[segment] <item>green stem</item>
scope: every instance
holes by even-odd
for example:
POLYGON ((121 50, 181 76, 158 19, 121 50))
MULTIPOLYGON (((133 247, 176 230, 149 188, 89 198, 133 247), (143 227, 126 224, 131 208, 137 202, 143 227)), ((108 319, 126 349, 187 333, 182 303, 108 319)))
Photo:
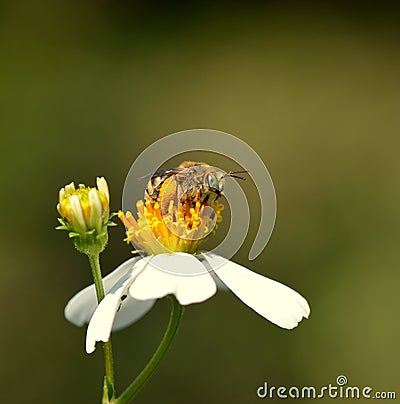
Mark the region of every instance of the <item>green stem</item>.
MULTIPOLYGON (((104 384, 104 391, 107 387, 107 393, 108 399, 112 399, 114 396, 114 370, 112 348, 111 338, 108 342, 103 343, 104 354, 105 372, 106 382, 108 382, 104 384)), ((96 293, 99 304, 105 296, 99 259, 99 254, 88 255, 88 256, 90 264, 95 285, 96 293)))
POLYGON ((88 255, 89 260, 95 285, 97 297, 99 302, 103 299, 105 295, 102 280, 102 276, 100 266, 99 258, 99 254, 94 254, 92 255, 88 255))
POLYGON ((116 404, 126 404, 130 402, 145 384, 155 371, 171 345, 177 331, 184 312, 184 307, 180 305, 175 296, 171 295, 169 296, 172 305, 172 309, 169 323, 166 331, 157 349, 148 363, 145 367, 128 388, 124 391, 120 397, 116 399, 116 404))

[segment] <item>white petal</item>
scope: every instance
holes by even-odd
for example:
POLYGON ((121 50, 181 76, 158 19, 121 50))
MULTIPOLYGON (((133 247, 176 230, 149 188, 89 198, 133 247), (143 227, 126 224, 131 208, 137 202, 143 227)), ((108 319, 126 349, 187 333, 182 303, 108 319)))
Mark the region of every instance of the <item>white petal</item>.
MULTIPOLYGON (((86 353, 92 353, 95 349, 96 341, 101 341, 105 342, 109 340, 110 335, 114 320, 123 300, 123 296, 126 296, 127 290, 140 272, 146 267, 147 263, 143 258, 137 262, 130 270, 115 283, 109 292, 100 303, 93 314, 87 329, 86 340, 86 353)), ((142 312, 139 317, 143 314, 142 312)))
POLYGON ((97 190, 93 189, 91 189, 88 194, 89 202, 91 207, 89 220, 89 224, 91 228, 96 228, 97 231, 100 232, 102 221, 101 215, 102 209, 102 204, 97 190))
POLYGON ((112 331, 116 331, 124 328, 130 325, 138 320, 146 314, 155 304, 156 300, 150 300, 142 301, 134 299, 129 295, 123 301, 119 311, 118 311, 113 324, 112 331))
POLYGON ((183 253, 170 254, 160 254, 155 256, 150 259, 146 268, 137 278, 128 291, 132 297, 140 300, 144 300, 161 298, 169 294, 174 294, 180 303, 184 305, 201 302, 209 298, 214 295, 217 289, 214 281, 203 265, 196 258, 191 255, 183 253))
POLYGON ((72 182, 64 187, 65 191, 66 194, 71 193, 75 191, 75 187, 74 182, 72 182))
POLYGON ((290 329, 296 327, 303 317, 308 318, 310 311, 308 303, 300 294, 288 287, 278 282, 265 277, 235 263, 211 253, 204 253, 211 265, 215 269, 215 273, 231 290, 241 300, 259 314, 275 324, 283 328, 290 329))
POLYGON ((63 188, 61 188, 59 192, 59 202, 61 203, 64 198, 66 193, 65 194, 65 189, 63 188))
POLYGON ((71 195, 69 198, 70 207, 72 214, 72 220, 74 227, 79 227, 74 229, 76 231, 86 231, 86 225, 85 221, 81 204, 78 195, 71 195))
POLYGON ((104 177, 97 177, 96 181, 98 190, 105 196, 109 204, 110 201, 110 198, 108 186, 106 181, 104 177))
MULTIPOLYGON (((79 292, 69 300, 64 310, 64 314, 67 320, 78 326, 81 326, 88 322, 97 306, 97 300, 94 283, 79 292)), ((134 257, 124 262, 113 271, 103 278, 103 282, 105 293, 108 293, 112 286, 117 280, 128 272, 139 258, 140 257, 134 257)))

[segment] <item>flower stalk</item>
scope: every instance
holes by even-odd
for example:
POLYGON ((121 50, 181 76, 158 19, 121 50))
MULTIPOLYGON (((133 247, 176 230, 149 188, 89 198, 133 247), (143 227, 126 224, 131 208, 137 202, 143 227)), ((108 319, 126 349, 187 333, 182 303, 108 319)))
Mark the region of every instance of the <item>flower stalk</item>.
POLYGON ((169 323, 165 333, 158 347, 150 360, 141 372, 127 389, 122 394, 116 401, 116 404, 127 404, 133 399, 153 374, 161 362, 170 347, 179 327, 184 312, 184 308, 173 295, 169 295, 171 302, 172 308, 169 323))
MULTIPOLYGON (((105 379, 103 389, 103 402, 107 403, 111 401, 115 395, 114 382, 114 368, 113 359, 111 337, 110 340, 103 343, 104 354, 105 374, 105 379), (104 401, 107 399, 109 401, 104 401)), ((88 254, 88 256, 91 268, 95 286, 98 303, 100 303, 105 296, 99 259, 99 254, 88 254)))

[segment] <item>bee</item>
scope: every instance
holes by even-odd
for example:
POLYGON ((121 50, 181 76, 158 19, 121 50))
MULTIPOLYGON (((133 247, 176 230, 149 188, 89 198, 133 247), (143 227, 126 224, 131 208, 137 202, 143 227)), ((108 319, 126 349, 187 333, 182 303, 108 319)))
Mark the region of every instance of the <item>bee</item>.
POLYGON ((224 185, 226 176, 245 180, 245 178, 236 174, 246 173, 246 170, 226 172, 218 168, 209 165, 203 162, 185 161, 177 167, 157 170, 152 176, 148 182, 145 193, 147 203, 154 204, 158 202, 162 209, 163 214, 167 211, 171 200, 175 201, 180 211, 186 212, 195 206, 198 201, 202 205, 209 205, 216 200, 223 196, 224 185))

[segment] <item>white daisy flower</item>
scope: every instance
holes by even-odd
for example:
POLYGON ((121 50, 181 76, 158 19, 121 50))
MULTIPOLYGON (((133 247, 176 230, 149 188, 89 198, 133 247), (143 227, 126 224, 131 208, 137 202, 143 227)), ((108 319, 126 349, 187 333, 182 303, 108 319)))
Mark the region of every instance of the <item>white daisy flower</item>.
POLYGON ((182 216, 171 204, 167 214, 161 215, 160 208, 157 203, 150 206, 139 201, 137 205, 138 211, 138 220, 129 212, 125 215, 120 211, 119 216, 127 228, 127 242, 134 241, 137 246, 149 254, 145 257, 137 257, 129 259, 103 279, 106 297, 97 305, 94 285, 87 287, 72 298, 65 308, 65 315, 68 320, 79 326, 89 322, 86 338, 86 352, 93 353, 97 341, 109 341, 111 331, 125 327, 136 321, 149 311, 157 299, 173 294, 182 306, 202 302, 212 297, 218 288, 231 290, 238 298, 260 315, 280 327, 290 329, 296 327, 303 317, 308 318, 310 309, 306 299, 292 289, 211 252, 198 252, 198 247, 204 239, 199 232, 209 233, 215 221, 220 222, 223 205, 216 202, 213 206, 215 213, 211 216, 202 213, 202 206, 198 205, 182 216))
POLYGON ((109 341, 111 331, 128 326, 140 318, 150 310, 157 299, 173 294, 182 306, 205 301, 216 293, 219 280, 247 305, 263 317, 282 328, 291 329, 297 326, 303 317, 308 318, 311 309, 304 297, 289 287, 254 272, 244 267, 210 252, 203 252, 195 256, 185 253, 161 254, 144 258, 132 258, 121 265, 104 279, 105 288, 108 293, 96 309, 97 303, 93 285, 79 292, 66 306, 65 315, 68 320, 79 326, 89 321, 86 340, 86 352, 93 353, 97 341, 109 341))

